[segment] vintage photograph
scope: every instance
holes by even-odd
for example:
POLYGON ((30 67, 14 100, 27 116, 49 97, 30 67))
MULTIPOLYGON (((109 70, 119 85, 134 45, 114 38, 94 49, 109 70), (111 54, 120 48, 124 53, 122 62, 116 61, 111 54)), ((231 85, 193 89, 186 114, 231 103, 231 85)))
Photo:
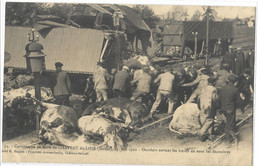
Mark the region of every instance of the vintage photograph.
POLYGON ((179 5, 113 4, 43 2, 6 2, 5 4, 5 10, 4 41, 3 75, 2 138, 2 162, 104 164, 134 164, 232 166, 252 166, 253 146, 253 137, 255 44, 256 6, 205 6, 179 5))

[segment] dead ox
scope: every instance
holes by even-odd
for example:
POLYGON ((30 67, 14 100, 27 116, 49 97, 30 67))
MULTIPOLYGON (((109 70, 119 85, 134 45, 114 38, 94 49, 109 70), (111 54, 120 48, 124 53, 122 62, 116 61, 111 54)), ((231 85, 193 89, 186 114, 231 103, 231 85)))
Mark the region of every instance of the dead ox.
POLYGON ((83 134, 88 135, 86 136, 102 137, 103 141, 103 143, 98 147, 105 147, 111 148, 115 150, 121 150, 125 148, 125 144, 123 140, 125 140, 128 135, 129 131, 127 126, 125 124, 117 122, 114 122, 105 117, 101 114, 97 114, 99 115, 95 115, 85 116, 81 117, 78 122, 79 129, 81 130, 83 134))
POLYGON ((70 146, 75 145, 85 145, 90 143, 86 141, 85 136, 97 138, 101 138, 104 142, 99 146, 105 146, 109 147, 113 149, 120 149, 124 148, 124 144, 130 130, 131 130, 130 125, 134 126, 139 123, 141 117, 147 114, 144 106, 140 103, 124 98, 115 98, 107 101, 93 104, 88 107, 83 114, 83 115, 78 121, 78 117, 76 113, 73 109, 69 107, 50 104, 45 107, 49 107, 44 113, 41 119, 41 129, 39 134, 41 139, 52 143, 70 146), (81 131, 83 133, 80 136, 81 131))
POLYGON ((205 128, 204 123, 206 123, 206 119, 212 117, 212 123, 216 108, 217 109, 218 106, 218 97, 216 88, 212 86, 206 86, 201 90, 201 94, 199 97, 199 104, 193 103, 188 103, 184 104, 177 108, 173 115, 173 118, 169 126, 170 130, 181 135, 197 135, 202 133, 200 132, 208 132, 203 129, 205 128))
POLYGON ((71 142, 73 142, 73 139, 77 140, 78 132, 77 133, 78 129, 77 126, 78 116, 75 111, 71 108, 66 106, 62 106, 53 104, 46 104, 44 105, 48 108, 47 109, 43 114, 40 121, 40 125, 39 138, 43 140, 54 144, 67 145, 71 142), (68 141, 63 141, 66 140, 68 141))
POLYGON ((80 131, 86 135, 94 135, 103 137, 104 142, 100 146, 105 145, 114 149, 122 149, 125 145, 125 141, 133 127, 135 127, 141 124, 141 118, 149 114, 144 105, 138 102, 130 100, 126 98, 118 97, 117 98, 113 98, 103 102, 96 103, 90 106, 84 111, 83 116, 79 119, 78 124, 80 131))
POLYGON ((201 127, 199 118, 200 112, 200 111, 197 104, 195 103, 186 103, 177 108, 174 113, 172 121, 170 122, 169 129, 173 132, 177 133, 180 135, 196 135, 199 131, 201 127))
POLYGON ((83 112, 82 116, 97 114, 101 112, 106 113, 108 116, 116 121, 124 123, 127 125, 135 127, 136 126, 140 126, 142 123, 142 117, 144 117, 149 114, 148 110, 144 105, 139 102, 130 100, 127 98, 119 97, 115 97, 117 98, 113 98, 106 101, 95 103, 91 105, 83 112))

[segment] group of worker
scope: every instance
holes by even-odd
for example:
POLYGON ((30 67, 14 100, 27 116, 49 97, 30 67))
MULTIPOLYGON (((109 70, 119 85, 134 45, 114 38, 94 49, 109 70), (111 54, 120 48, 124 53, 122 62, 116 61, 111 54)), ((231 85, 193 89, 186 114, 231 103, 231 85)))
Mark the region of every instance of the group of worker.
POLYGON ((249 52, 247 53, 240 48, 242 47, 233 48, 232 44, 231 46, 230 44, 228 51, 224 54, 225 55, 220 57, 222 57, 221 68, 223 64, 228 64, 230 67, 230 69, 234 74, 239 75, 243 74, 245 71, 246 69, 252 76, 254 73, 254 50, 249 50, 249 52))
MULTIPOLYGON (((92 77, 88 77, 85 92, 86 96, 89 96, 86 101, 97 102, 104 100, 106 100, 111 97, 127 97, 131 100, 138 100, 140 97, 142 102, 147 103, 150 94, 153 93, 155 97, 154 89, 157 89, 156 98, 151 108, 149 117, 153 118, 163 98, 168 101, 168 114, 172 114, 175 108, 182 103, 200 102, 200 108, 205 109, 202 116, 204 119, 202 123, 202 128, 199 134, 202 141, 203 141, 213 134, 213 130, 214 118, 216 114, 216 110, 219 109, 220 113, 224 115, 226 124, 225 129, 227 137, 232 136, 233 140, 237 141, 234 130, 236 110, 239 106, 240 102, 240 93, 234 84, 237 80, 237 75, 241 75, 244 71, 239 71, 242 73, 237 73, 236 67, 237 63, 240 59, 240 49, 235 55, 232 51, 232 46, 230 46, 228 52, 223 57, 221 63, 221 69, 214 75, 210 68, 192 69, 182 69, 178 71, 168 68, 167 68, 161 73, 156 75, 151 73, 151 67, 147 66, 140 69, 132 69, 125 65, 118 72, 113 68, 109 74, 109 72, 101 61, 97 63, 97 68, 92 77), (219 97, 218 104, 212 106, 213 102, 209 102, 210 106, 206 106, 204 98, 207 98, 209 92, 214 92, 219 97), (158 89, 154 88, 158 85, 158 89), (92 97, 96 95, 96 99, 92 97)), ((59 62, 55 63, 56 69, 57 82, 54 88, 54 95, 56 98, 58 104, 65 105, 69 104, 70 88, 70 81, 66 72, 61 71, 63 64, 59 62)))

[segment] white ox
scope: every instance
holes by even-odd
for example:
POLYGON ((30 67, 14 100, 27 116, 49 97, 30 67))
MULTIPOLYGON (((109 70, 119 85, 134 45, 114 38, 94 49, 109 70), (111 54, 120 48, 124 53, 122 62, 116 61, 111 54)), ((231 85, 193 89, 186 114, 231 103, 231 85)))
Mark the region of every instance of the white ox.
POLYGON ((218 99, 217 90, 215 87, 208 85, 201 90, 201 93, 199 97, 199 105, 195 103, 186 103, 177 108, 174 113, 172 121, 170 122, 169 129, 174 132, 179 134, 180 135, 198 135, 207 117, 212 115, 212 112, 214 117, 214 111, 217 109, 218 105, 218 99))

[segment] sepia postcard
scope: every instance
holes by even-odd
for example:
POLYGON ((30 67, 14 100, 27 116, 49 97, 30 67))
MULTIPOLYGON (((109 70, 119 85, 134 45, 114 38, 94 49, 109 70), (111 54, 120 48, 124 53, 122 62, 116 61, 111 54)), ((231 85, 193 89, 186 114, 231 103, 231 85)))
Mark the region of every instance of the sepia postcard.
POLYGON ((62 163, 85 164, 118 164, 216 166, 251 166, 253 158, 253 128, 255 92, 256 4, 239 6, 234 2, 220 5, 194 4, 153 4, 99 3, 55 1, 41 2, 4 1, 4 25, 3 50, 1 50, 1 70, 3 75, 1 87, 2 145, 1 154, 3 163, 62 163))

